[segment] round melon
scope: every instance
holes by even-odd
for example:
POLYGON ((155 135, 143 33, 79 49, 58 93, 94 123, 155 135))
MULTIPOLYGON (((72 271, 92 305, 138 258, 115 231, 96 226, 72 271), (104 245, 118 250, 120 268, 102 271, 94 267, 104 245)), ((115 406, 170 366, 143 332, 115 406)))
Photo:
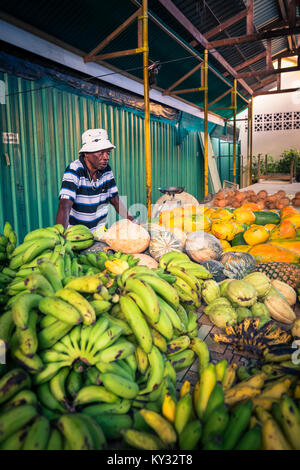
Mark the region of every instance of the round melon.
POLYGON ((197 231, 188 234, 186 239, 185 250, 190 257, 195 261, 199 263, 206 260, 219 260, 222 254, 222 246, 219 240, 214 236, 203 231, 197 231))

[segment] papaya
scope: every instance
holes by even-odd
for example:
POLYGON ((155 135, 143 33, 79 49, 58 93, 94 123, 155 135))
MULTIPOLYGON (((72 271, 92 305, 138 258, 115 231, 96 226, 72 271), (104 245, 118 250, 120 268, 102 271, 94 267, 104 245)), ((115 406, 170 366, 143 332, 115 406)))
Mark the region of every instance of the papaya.
POLYGON ((294 224, 289 220, 283 219, 280 224, 273 229, 270 234, 270 240, 277 239, 292 239, 296 237, 296 228, 294 224))
POLYGON ((270 244, 274 246, 286 249, 300 255, 300 238, 296 239, 286 240, 277 239, 273 240, 270 240, 270 244))
POLYGON ((289 221, 294 225, 296 229, 300 228, 300 213, 297 212, 296 214, 289 214, 285 216, 282 220, 283 221, 289 221))
POLYGON ((246 224, 250 225, 251 224, 255 221, 256 217, 253 211, 246 209, 238 208, 233 211, 234 216, 234 220, 238 223, 246 224))
MULTIPOLYGON (((250 247, 249 253, 256 259, 257 263, 281 262, 292 263, 300 263, 300 258, 299 253, 294 252, 280 246, 276 246, 270 243, 263 243, 250 247)), ((233 248, 236 249, 236 247, 233 248)))
POLYGON ((295 208, 291 206, 286 206, 280 210, 280 215, 281 219, 285 219, 287 216, 292 215, 294 214, 299 215, 299 213, 296 208, 295 208))
POLYGON ((263 243, 267 241, 270 235, 269 231, 263 226, 259 225, 253 225, 248 229, 244 232, 243 236, 245 241, 248 245, 255 245, 263 243))
POLYGON ((249 252, 252 247, 248 245, 237 245, 229 248, 223 249, 223 252, 233 252, 231 251, 238 252, 249 252))

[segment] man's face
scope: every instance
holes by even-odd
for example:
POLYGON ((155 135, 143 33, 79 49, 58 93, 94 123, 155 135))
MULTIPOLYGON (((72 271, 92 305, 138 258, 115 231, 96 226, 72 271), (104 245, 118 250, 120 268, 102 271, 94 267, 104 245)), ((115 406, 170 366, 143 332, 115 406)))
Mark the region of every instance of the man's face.
POLYGON ((93 152, 85 153, 85 156, 95 169, 102 170, 108 165, 111 149, 107 149, 109 150, 102 150, 97 152, 93 152))

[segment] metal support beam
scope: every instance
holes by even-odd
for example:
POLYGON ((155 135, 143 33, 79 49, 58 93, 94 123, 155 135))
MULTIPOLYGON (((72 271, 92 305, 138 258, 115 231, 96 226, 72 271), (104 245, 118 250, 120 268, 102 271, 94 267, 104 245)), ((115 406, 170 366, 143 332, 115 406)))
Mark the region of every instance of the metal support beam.
POLYGON ((120 51, 115 52, 111 53, 103 54, 92 57, 87 61, 96 61, 94 62, 102 61, 106 59, 116 58, 118 57, 122 57, 143 53, 144 51, 143 46, 142 48, 138 48, 120 51))
MULTIPOLYGON (((276 79, 277 77, 277 90, 279 91, 281 88, 281 74, 277 74, 276 79)), ((281 67, 281 58, 279 58, 277 62, 278 68, 279 70, 281 67)))
POLYGON ((237 81, 238 80, 234 79, 234 84, 232 92, 232 103, 234 111, 233 133, 233 183, 237 184, 236 183, 236 123, 237 103, 237 81))
MULTIPOLYGON (((266 53, 265 51, 261 53, 252 58, 251 58, 235 67, 235 71, 237 72, 242 69, 247 67, 260 60, 266 57, 266 53)), ((227 76, 228 74, 229 73, 224 73, 224 76, 227 76)))
POLYGON ((266 49, 267 53, 266 58, 266 68, 269 70, 273 69, 272 60, 272 44, 271 39, 268 39, 267 41, 267 45, 266 49))
POLYGON ((151 219, 152 187, 151 172, 151 150, 150 127, 150 112, 149 89, 149 76, 148 69, 149 63, 148 30, 148 0, 143 0, 142 9, 142 21, 143 53, 143 66, 144 88, 144 104, 145 112, 144 120, 145 142, 145 149, 146 171, 146 193, 147 211, 148 221, 152 220, 151 219))
POLYGON ((269 91, 255 92, 253 96, 272 95, 274 95, 284 93, 288 93, 295 92, 299 91, 299 87, 295 88, 291 88, 285 89, 273 90, 269 91))
POLYGON ((282 28, 274 30, 257 33, 250 34, 242 36, 234 37, 210 42, 208 46, 209 49, 214 49, 220 47, 231 46, 236 44, 240 44, 250 42, 259 41, 265 39, 284 37, 300 33, 300 26, 297 26, 293 28, 282 28))
POLYGON ((204 189, 205 197, 208 193, 208 52, 205 48, 204 55, 203 73, 204 87, 204 189))
POLYGON ((226 96, 230 93, 231 93, 232 88, 231 90, 231 88, 225 92, 214 100, 208 104, 208 107, 212 106, 214 104, 226 96))
POLYGON ((207 40, 223 31, 232 25, 240 21, 247 16, 247 10, 242 10, 241 12, 231 17, 227 20, 222 23, 221 23, 214 28, 205 33, 204 36, 207 40))
POLYGON ((205 91, 205 88, 203 87, 198 87, 200 88, 184 89, 172 91, 168 93, 165 93, 163 94, 176 95, 190 93, 200 92, 201 91, 205 91))

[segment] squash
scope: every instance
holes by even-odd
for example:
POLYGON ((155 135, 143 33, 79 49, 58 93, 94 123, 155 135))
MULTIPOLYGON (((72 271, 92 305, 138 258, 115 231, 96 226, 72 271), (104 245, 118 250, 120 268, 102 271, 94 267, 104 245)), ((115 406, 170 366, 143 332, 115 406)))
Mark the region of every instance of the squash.
POLYGON ((235 264, 237 263, 243 266, 245 266, 250 270, 255 268, 256 266, 256 262, 253 256, 247 253, 233 252, 227 252, 222 254, 220 261, 224 266, 228 267, 232 264, 231 263, 235 264))
POLYGON ((171 251, 175 251, 182 252, 183 250, 180 240, 173 233, 166 231, 160 233, 157 237, 151 239, 149 246, 149 251, 151 256, 157 261, 166 253, 171 251))
POLYGON ((185 249, 187 253, 194 261, 199 262, 212 259, 219 260, 221 256, 222 252, 222 248, 221 244, 218 239, 214 236, 207 233, 203 231, 196 231, 188 234, 186 242, 185 249))
POLYGON ((238 223, 251 225, 255 220, 256 218, 254 212, 253 212, 249 209, 241 209, 241 208, 233 211, 234 216, 234 220, 238 223))
POLYGON ((251 226, 250 228, 245 231, 243 235, 245 242, 249 245, 256 245, 262 243, 263 243, 268 240, 269 236, 269 232, 265 227, 261 226, 251 226))
POLYGON ((296 236, 296 228, 294 224, 289 220, 284 219, 286 220, 281 221, 281 223, 272 230, 270 234, 270 240, 277 239, 286 239, 295 238, 296 236))
POLYGON ((226 208, 227 209, 221 209, 215 210, 215 212, 209 215, 211 216, 209 217, 212 222, 217 221, 228 221, 233 218, 233 214, 230 210, 226 208))
POLYGON ((226 279, 224 272, 223 273, 224 268, 223 264, 218 261, 214 260, 207 260, 200 263, 202 265, 212 274, 213 278, 216 282, 220 282, 226 279))
POLYGON ((271 281, 272 286, 273 286, 281 292, 291 307, 295 304, 297 300, 297 296, 296 292, 291 286, 284 282, 280 281, 276 279, 271 281))
POLYGON ((282 262, 291 263, 299 263, 300 259, 300 256, 293 252, 284 248, 267 243, 263 244, 260 244, 250 247, 249 253, 252 254, 258 263, 282 262))
POLYGON ((275 224, 276 225, 280 223, 280 217, 278 213, 273 211, 254 211, 255 219, 254 223, 257 225, 275 224))
POLYGON ((137 254, 132 254, 134 258, 138 258, 139 260, 140 261, 136 264, 139 265, 146 266, 150 269, 156 269, 158 268, 158 264, 156 260, 152 257, 146 254, 135 253, 137 254))
POLYGON ((148 232, 141 226, 137 224, 133 223, 127 219, 123 219, 117 222, 116 222, 104 233, 103 237, 103 241, 109 245, 114 251, 121 251, 125 253, 139 253, 144 251, 148 248, 150 240, 150 236, 148 232))
POLYGON ((280 297, 276 296, 269 296, 265 299, 264 303, 268 310, 269 310, 270 314, 273 319, 282 323, 288 324, 292 324, 296 318, 296 315, 287 302, 280 297))

